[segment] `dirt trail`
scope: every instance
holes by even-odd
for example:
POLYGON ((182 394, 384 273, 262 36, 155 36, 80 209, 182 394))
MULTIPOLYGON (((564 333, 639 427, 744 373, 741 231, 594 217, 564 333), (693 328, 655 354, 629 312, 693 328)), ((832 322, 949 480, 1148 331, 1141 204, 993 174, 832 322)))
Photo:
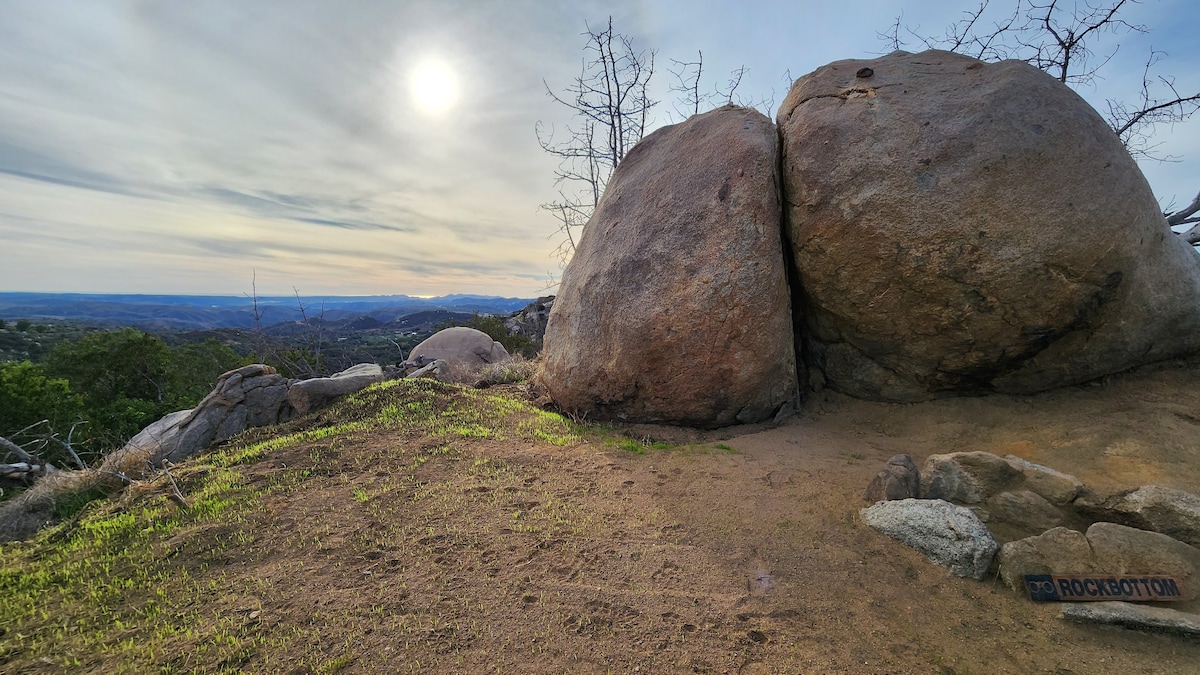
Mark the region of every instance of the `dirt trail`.
MULTIPOLYGON (((377 629, 359 638, 353 670, 395 669, 530 672, 898 673, 1187 672, 1200 663, 1200 642, 1068 624, 1057 618, 1057 607, 1024 601, 998 583, 956 579, 905 547, 868 529, 858 520, 862 489, 888 456, 907 451, 920 463, 927 454, 964 450, 1011 453, 1073 473, 1101 491, 1155 482, 1195 491, 1200 487, 1200 417, 1195 413, 1200 372, 1194 369, 1151 372, 1035 397, 957 399, 913 405, 871 404, 828 393, 812 401, 801 417, 781 427, 744 434, 638 427, 631 431, 683 443, 708 443, 693 450, 651 451, 641 455, 591 444, 573 448, 483 442, 453 464, 430 463, 424 482, 444 486, 446 509, 419 498, 395 517, 406 521, 393 545, 351 554, 352 540, 327 542, 329 565, 296 567, 294 555, 281 556, 274 569, 279 584, 306 589, 278 609, 285 624, 303 620, 295 602, 318 614, 329 609, 331 589, 345 589, 344 612, 386 606, 377 629), (404 580, 400 600, 386 583, 371 591, 359 569, 404 580), (486 476, 459 471, 470 457, 502 468, 486 476)), ((355 509, 341 491, 301 497, 319 512, 355 509)))

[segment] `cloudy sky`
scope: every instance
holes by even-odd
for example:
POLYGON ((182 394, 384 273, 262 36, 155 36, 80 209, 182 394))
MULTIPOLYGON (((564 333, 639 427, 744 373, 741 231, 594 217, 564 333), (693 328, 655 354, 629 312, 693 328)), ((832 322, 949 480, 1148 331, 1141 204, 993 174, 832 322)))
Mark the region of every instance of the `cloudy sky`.
MULTIPOLYGON (((259 294, 411 294, 480 293, 532 297, 559 274, 554 219, 537 207, 554 197, 554 160, 540 150, 533 128, 538 121, 559 128, 571 118, 546 96, 544 83, 561 90, 580 70, 585 25, 601 26, 611 14, 616 28, 657 53, 657 125, 671 122, 670 59, 689 60, 702 50, 710 87, 739 65, 749 68, 738 91, 746 101, 782 101, 791 80, 834 59, 872 57, 890 49, 876 36, 899 17, 918 32, 939 33, 971 4, 931 0, 755 1, 335 0, 0 0, 0 291, 244 294, 256 275, 259 294)), ((1099 108, 1108 97, 1136 97, 1143 63, 1152 48, 1168 52, 1157 67, 1190 93, 1200 90, 1200 49, 1192 34, 1200 19, 1196 0, 1145 0, 1122 15, 1153 30, 1147 35, 1106 36, 1101 52, 1122 44, 1100 80, 1079 92, 1099 108)), ((1160 150, 1182 161, 1142 165, 1163 203, 1185 204, 1200 188, 1200 124, 1199 120, 1159 132, 1160 150)))

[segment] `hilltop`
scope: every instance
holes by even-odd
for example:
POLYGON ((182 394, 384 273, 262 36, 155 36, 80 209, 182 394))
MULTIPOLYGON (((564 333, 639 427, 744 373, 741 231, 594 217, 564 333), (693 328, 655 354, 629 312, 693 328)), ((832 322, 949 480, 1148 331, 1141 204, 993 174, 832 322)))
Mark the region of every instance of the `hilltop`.
POLYGON ((428 380, 385 382, 328 409, 275 428, 255 430, 171 470, 189 509, 171 503, 166 476, 84 508, 29 543, 0 546, 0 663, 7 672, 474 672, 496 669, 506 672, 1183 672, 1200 660, 1200 642, 1064 623, 1053 604, 1034 604, 993 581, 961 580, 859 522, 863 487, 888 456, 971 450, 1015 453, 1069 471, 1102 490, 1153 482, 1193 490, 1200 482, 1200 424, 1190 407, 1200 388, 1200 363, 1184 363, 1030 397, 995 396, 906 404, 865 402, 827 391, 811 397, 799 417, 779 426, 738 427, 710 432, 651 426, 610 427, 576 423, 532 406, 519 386, 474 390, 428 380))

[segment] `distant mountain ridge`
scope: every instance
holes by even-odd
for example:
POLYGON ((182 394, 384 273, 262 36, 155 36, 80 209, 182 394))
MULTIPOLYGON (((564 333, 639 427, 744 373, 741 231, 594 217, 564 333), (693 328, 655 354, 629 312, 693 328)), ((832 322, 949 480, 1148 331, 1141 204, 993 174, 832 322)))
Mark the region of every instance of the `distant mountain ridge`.
MULTIPOLYGON (((254 326, 253 301, 250 297, 226 296, 55 293, 11 293, 0 293, 0 318, 10 319, 25 318, 43 321, 65 320, 128 325, 146 329, 193 330, 224 328, 249 328, 254 326)), ((418 312, 436 312, 510 314, 525 307, 533 299, 463 294, 453 294, 444 296, 425 298, 402 295, 374 296, 300 296, 309 320, 323 317, 326 322, 365 316, 387 323, 418 312)), ((296 296, 259 296, 257 302, 263 327, 302 319, 296 296)))

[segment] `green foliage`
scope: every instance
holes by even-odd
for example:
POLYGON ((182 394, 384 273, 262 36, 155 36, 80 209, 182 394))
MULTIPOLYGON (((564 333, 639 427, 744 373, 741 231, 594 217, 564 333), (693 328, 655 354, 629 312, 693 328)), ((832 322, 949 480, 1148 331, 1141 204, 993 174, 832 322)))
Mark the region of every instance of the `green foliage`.
MULTIPOLYGON (((54 430, 66 430, 79 419, 83 411, 83 400, 71 390, 66 379, 50 377, 42 366, 26 361, 11 363, 0 363, 0 435, 10 439, 19 430, 47 419, 54 430)), ((43 457, 56 465, 59 457, 43 457)))
MULTIPOLYGON (((170 348, 159 338, 132 328, 95 332, 56 345, 45 361, 45 372, 66 384, 77 402, 77 414, 87 419, 86 438, 82 440, 83 449, 93 455, 116 447, 145 427, 170 412, 191 407, 210 392, 219 374, 246 364, 247 360, 216 340, 170 348)), ((54 428, 61 433, 63 427, 57 422, 54 428)))
POLYGON ((7 321, 1 318, 0 319, 0 329, 6 329, 7 327, 7 321))
POLYGON ((18 319, 15 325, 16 329, 20 332, 26 332, 32 325, 30 320, 22 318, 24 319, 18 319))

